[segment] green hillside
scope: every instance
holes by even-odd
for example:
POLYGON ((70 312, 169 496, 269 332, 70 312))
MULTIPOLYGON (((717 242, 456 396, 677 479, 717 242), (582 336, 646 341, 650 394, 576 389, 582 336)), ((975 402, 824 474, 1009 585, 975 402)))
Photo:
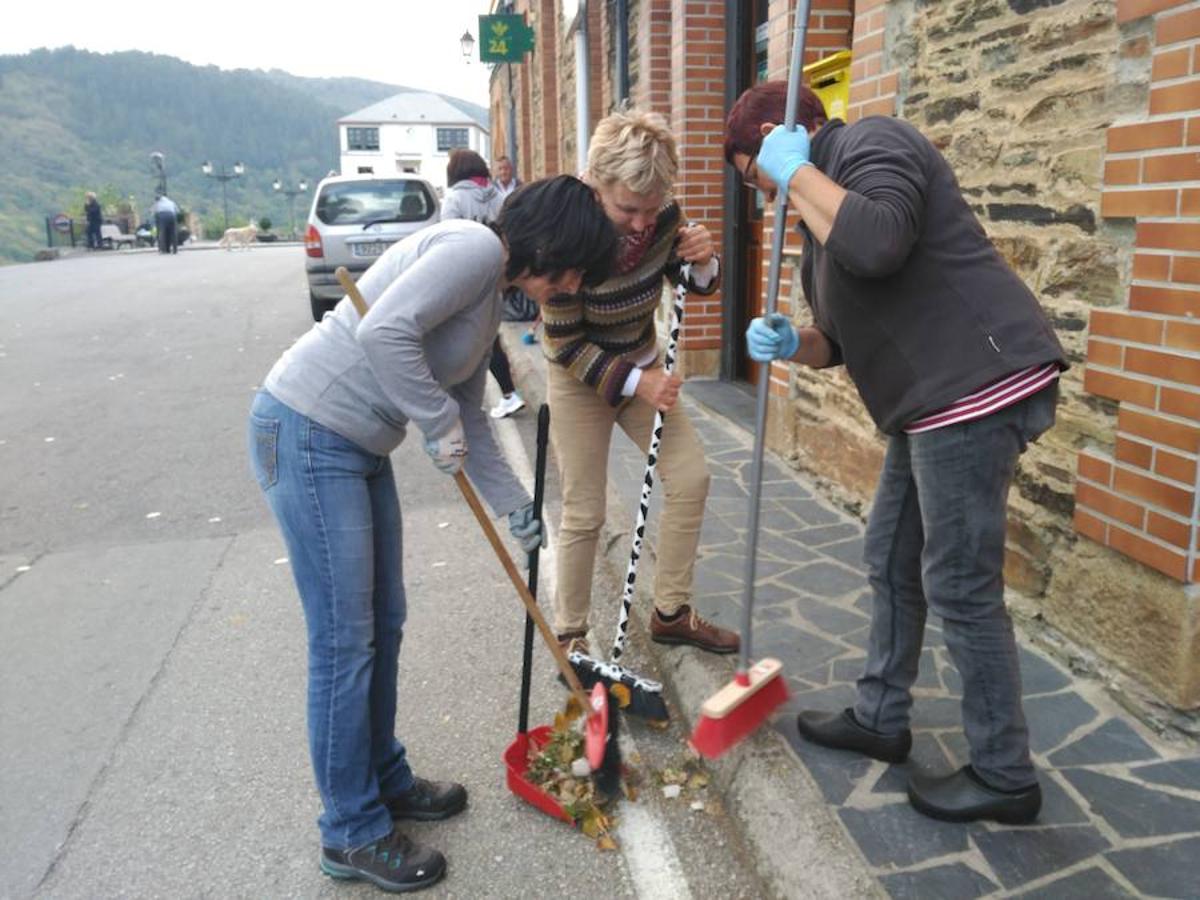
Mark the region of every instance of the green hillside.
MULTIPOLYGON (((292 184, 306 177, 311 185, 339 164, 335 122, 344 115, 408 89, 359 79, 316 79, 295 77, 279 71, 224 70, 195 66, 176 59, 140 52, 97 54, 68 47, 0 58, 0 244, 0 263, 27 262, 45 242, 45 215, 66 211, 81 221, 84 191, 96 190, 108 214, 129 197, 143 216, 152 202, 157 176, 149 158, 152 151, 164 153, 169 194, 179 205, 202 216, 206 230, 223 225, 222 186, 199 171, 203 160, 231 169, 236 160, 246 165, 246 175, 227 184, 230 225, 268 216, 279 231, 288 229, 288 201, 270 187, 276 176, 292 184)), ((305 197, 296 198, 297 228, 308 210, 305 197)))

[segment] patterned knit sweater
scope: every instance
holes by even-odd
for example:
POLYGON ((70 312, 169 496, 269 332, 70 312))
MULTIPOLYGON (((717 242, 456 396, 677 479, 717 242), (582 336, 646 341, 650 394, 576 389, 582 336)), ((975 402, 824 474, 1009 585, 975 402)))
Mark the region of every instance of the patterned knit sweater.
MULTIPOLYGON (((558 295, 543 305, 544 352, 549 362, 566 367, 574 377, 593 387, 613 407, 622 401, 622 390, 636 362, 656 346, 657 335, 654 317, 661 301, 663 276, 678 284, 679 261, 674 254, 678 230, 683 220, 679 206, 673 200, 660 211, 653 227, 622 239, 615 274, 599 286, 582 290, 578 295, 558 295)), ((718 277, 702 289, 689 279, 688 290, 705 295, 714 293, 720 282, 718 277)))

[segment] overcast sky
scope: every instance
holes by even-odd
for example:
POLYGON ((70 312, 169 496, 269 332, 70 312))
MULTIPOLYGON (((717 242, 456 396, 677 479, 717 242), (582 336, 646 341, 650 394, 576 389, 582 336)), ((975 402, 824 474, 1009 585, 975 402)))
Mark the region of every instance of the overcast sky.
POLYGON ((0 55, 25 53, 39 47, 55 48, 68 45, 103 53, 136 49, 176 57, 191 63, 224 68, 281 69, 295 75, 315 77, 357 77, 393 84, 433 90, 487 106, 488 67, 478 62, 478 42, 469 65, 461 54, 460 38, 466 29, 478 40, 478 16, 489 12, 489 0, 358 0, 304 4, 249 0, 120 4, 66 0, 39 11, 28 9, 18 17, 11 9, 0 29, 0 55))

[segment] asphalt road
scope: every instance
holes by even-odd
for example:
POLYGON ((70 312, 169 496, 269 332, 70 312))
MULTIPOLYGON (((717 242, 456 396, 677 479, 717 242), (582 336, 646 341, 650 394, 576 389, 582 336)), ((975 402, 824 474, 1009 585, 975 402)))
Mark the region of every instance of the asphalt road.
MULTIPOLYGON (((259 247, 249 252, 111 253, 0 269, 0 848, 0 897, 220 897, 365 896, 374 889, 331 882, 316 869, 318 805, 308 766, 304 722, 305 653, 301 615, 282 543, 245 461, 245 416, 254 391, 277 355, 312 324, 299 247, 259 247)), ((681 733, 629 726, 631 763, 646 783, 639 801, 618 808, 620 852, 599 853, 584 836, 522 804, 504 786, 500 755, 515 733, 523 612, 453 483, 434 471, 413 439, 394 454, 404 514, 409 618, 401 660, 399 732, 420 775, 462 780, 471 792, 470 811, 447 822, 412 826, 413 835, 443 849, 451 863, 448 877, 425 897, 761 897, 718 798, 701 788, 667 800, 654 782, 659 771, 686 758, 681 733)), ((535 661, 533 720, 548 722, 563 701, 548 654, 540 649, 535 661)), ((518 468, 527 468, 533 416, 526 411, 500 428, 518 468)))

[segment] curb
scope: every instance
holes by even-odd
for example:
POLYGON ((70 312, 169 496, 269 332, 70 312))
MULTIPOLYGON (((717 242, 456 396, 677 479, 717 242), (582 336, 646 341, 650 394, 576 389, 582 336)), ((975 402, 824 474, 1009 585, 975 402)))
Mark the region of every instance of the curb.
MULTIPOLYGON (((726 807, 751 852, 756 873, 774 896, 787 898, 887 897, 856 845, 850 841, 837 815, 828 807, 816 783, 782 736, 770 727, 759 729, 716 761, 705 761, 726 807)), ((676 713, 691 728, 695 718, 689 714, 733 678, 730 661, 646 641, 637 645, 660 672, 676 713)), ((500 337, 509 358, 515 382, 531 409, 546 400, 546 363, 539 345, 524 345, 520 339, 525 323, 503 324, 500 337)), ((610 516, 601 533, 602 562, 621 580, 628 561, 628 531, 613 525, 610 516)), ((639 578, 638 597, 630 614, 639 632, 647 634, 646 613, 652 602, 643 577, 639 578)), ((609 482, 609 509, 620 509, 629 504, 629 497, 616 491, 609 482)), ((655 559, 652 534, 647 534, 642 564, 655 559)))

